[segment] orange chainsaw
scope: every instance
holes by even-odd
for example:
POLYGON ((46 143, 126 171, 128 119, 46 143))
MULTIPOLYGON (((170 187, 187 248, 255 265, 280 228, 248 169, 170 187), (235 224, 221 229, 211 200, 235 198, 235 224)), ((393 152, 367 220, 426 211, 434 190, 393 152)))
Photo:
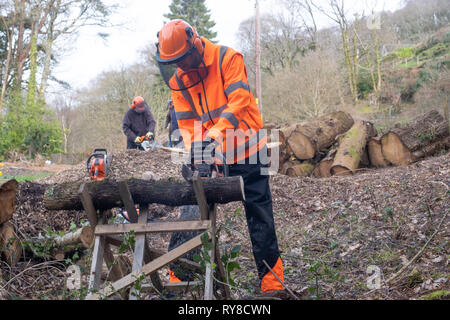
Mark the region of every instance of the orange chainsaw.
POLYGON ((87 169, 91 178, 95 181, 99 181, 103 180, 107 177, 108 173, 112 160, 112 154, 108 155, 106 149, 95 149, 93 153, 89 157, 87 161, 87 169))

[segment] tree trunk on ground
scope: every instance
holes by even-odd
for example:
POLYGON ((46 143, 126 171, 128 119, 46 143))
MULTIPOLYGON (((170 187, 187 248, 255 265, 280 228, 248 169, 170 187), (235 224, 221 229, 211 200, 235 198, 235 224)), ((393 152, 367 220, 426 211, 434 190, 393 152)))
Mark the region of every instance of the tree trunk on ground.
POLYGON ((287 141, 292 133, 295 129, 297 125, 294 125, 286 127, 279 129, 278 128, 279 134, 279 139, 281 144, 279 148, 279 167, 281 168, 282 166, 293 154, 292 150, 288 144, 287 141))
POLYGON ((411 158, 413 162, 421 159, 427 157, 435 155, 438 152, 445 149, 450 149, 450 136, 448 136, 427 146, 417 151, 413 152, 411 158))
POLYGON ((301 160, 305 160, 314 158, 315 154, 320 151, 329 147, 334 143, 336 136, 346 132, 351 128, 354 123, 353 118, 347 113, 341 111, 339 112, 335 112, 312 120, 306 124, 298 125, 287 140, 290 147, 297 158, 301 160))
POLYGON ((433 110, 420 116, 419 116, 406 125, 391 129, 387 134, 383 135, 381 140, 382 148, 382 152, 385 158, 394 165, 406 165, 418 160, 412 154, 418 152, 423 149, 429 149, 429 146, 436 142, 441 140, 449 135, 449 129, 446 120, 440 115, 438 111, 433 110))
POLYGON ((11 219, 13 215, 16 199, 16 194, 18 186, 18 182, 15 180, 0 180, 0 224, 1 224, 11 219))
POLYGON ((308 177, 312 173, 314 169, 314 165, 313 165, 309 163, 300 163, 302 164, 295 165, 291 167, 286 170, 286 174, 290 177, 308 177))
POLYGON ((15 231, 14 226, 9 220, 0 226, 0 247, 1 251, 5 257, 6 262, 12 267, 15 266, 20 259, 22 255, 22 246, 19 240, 16 235, 15 231))
POLYGON ((368 143, 368 149, 369 157, 371 165, 377 168, 385 168, 389 166, 389 164, 385 158, 382 152, 381 139, 381 137, 373 137, 368 143))
POLYGON ((355 122, 354 126, 345 134, 340 141, 340 144, 331 169, 331 173, 334 175, 349 175, 354 173, 359 166, 368 140, 372 137, 376 135, 376 131, 372 123, 360 120, 355 122))
MULTIPOLYGON (((157 180, 141 180, 132 178, 127 180, 128 186, 133 199, 136 204, 144 205, 152 203, 156 203, 171 206, 196 205, 197 203, 193 187, 190 183, 172 179, 157 180)), ((206 179, 203 184, 208 203, 217 203, 222 204, 235 201, 241 201, 245 199, 243 187, 243 181, 241 176, 212 179, 206 179)), ((78 194, 82 182, 70 182, 50 186, 46 191, 44 195, 44 204, 47 209, 52 210, 84 210, 78 194)), ((107 180, 87 183, 88 190, 93 200, 94 206, 98 209, 104 210, 123 206, 122 200, 120 196, 117 181, 106 179, 107 180)))
POLYGON ((302 162, 296 159, 289 159, 288 161, 284 162, 280 169, 279 173, 285 175, 286 175, 288 169, 294 166, 299 165, 302 163, 302 162))
POLYGON ((331 177, 331 168, 337 151, 338 150, 333 148, 327 155, 315 168, 313 172, 313 176, 317 178, 324 178, 331 177))
POLYGON ((94 241, 94 229, 90 226, 86 226, 73 232, 68 233, 63 236, 54 238, 55 244, 60 247, 72 245, 77 244, 82 244, 84 248, 89 249, 92 245, 94 241))

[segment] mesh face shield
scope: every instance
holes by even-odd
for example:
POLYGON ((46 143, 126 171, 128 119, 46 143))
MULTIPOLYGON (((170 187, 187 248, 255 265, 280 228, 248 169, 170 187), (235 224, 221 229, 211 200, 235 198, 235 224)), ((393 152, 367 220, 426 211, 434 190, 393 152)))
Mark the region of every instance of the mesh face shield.
POLYGON ((191 44, 191 48, 179 58, 169 61, 162 61, 159 58, 159 54, 157 51, 157 59, 161 75, 167 85, 171 90, 180 91, 194 87, 207 77, 208 73, 207 68, 200 53, 199 52, 196 47, 191 44))
POLYGON ((139 114, 143 114, 148 107, 148 106, 145 101, 143 101, 139 103, 134 107, 134 111, 139 114))

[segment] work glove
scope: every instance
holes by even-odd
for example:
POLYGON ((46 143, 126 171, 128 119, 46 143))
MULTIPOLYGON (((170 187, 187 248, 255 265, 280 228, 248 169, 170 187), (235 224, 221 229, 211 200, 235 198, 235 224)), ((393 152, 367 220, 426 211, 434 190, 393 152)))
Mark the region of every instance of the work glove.
POLYGON ((140 144, 141 143, 141 139, 138 135, 135 140, 134 139, 135 144, 140 144))
POLYGON ((146 137, 151 141, 155 140, 154 139, 154 134, 151 132, 147 132, 146 137))
POLYGON ((191 147, 191 164, 194 165, 196 161, 197 162, 202 162, 202 161, 206 163, 212 164, 213 162, 212 158, 215 156, 215 150, 218 145, 219 145, 214 139, 208 138, 206 140, 200 141, 196 141, 192 142, 191 147))

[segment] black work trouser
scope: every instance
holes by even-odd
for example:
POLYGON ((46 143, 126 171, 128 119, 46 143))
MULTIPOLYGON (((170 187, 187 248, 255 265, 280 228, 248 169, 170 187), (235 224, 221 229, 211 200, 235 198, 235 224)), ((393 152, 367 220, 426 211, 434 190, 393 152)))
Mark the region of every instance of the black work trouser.
POLYGON ((245 209, 248 228, 252 244, 253 252, 260 281, 269 271, 262 260, 265 260, 272 269, 277 262, 280 255, 275 228, 272 206, 272 200, 269 183, 269 176, 260 174, 262 166, 259 162, 258 164, 235 164, 229 166, 229 176, 242 176, 244 181, 244 191, 246 199, 243 203, 245 209))

